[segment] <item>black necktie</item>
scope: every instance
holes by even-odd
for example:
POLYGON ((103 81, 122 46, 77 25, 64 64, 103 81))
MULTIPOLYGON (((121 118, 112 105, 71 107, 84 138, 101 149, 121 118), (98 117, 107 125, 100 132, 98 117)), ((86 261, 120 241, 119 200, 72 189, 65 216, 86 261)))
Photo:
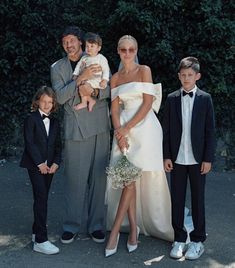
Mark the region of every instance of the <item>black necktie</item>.
POLYGON ((187 92, 183 90, 183 96, 190 95, 188 96, 193 97, 193 92, 191 91, 192 92, 187 92))
POLYGON ((48 115, 42 114, 42 119, 44 120, 46 118, 50 119, 50 116, 48 115))

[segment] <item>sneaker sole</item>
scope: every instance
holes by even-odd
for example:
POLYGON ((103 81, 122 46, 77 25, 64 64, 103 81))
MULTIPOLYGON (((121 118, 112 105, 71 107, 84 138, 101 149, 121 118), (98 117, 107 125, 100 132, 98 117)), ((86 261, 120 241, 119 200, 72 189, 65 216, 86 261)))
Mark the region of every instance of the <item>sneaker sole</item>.
POLYGON ((65 244, 69 244, 73 242, 76 236, 75 234, 71 239, 67 240, 62 240, 64 239, 60 238, 61 243, 65 244))
POLYGON ((44 254, 48 255, 52 255, 60 253, 59 252, 59 250, 55 252, 51 252, 47 251, 49 252, 45 251, 35 248, 33 248, 33 251, 44 254))
POLYGON ((204 248, 197 257, 195 257, 185 256, 185 259, 188 260, 195 260, 201 257, 201 256, 204 252, 204 248))
POLYGON ((98 239, 92 236, 91 235, 92 240, 97 243, 104 243, 105 242, 105 238, 101 239, 98 239))
POLYGON ((182 256, 171 255, 170 253, 170 257, 174 259, 179 259, 183 257, 184 255, 182 253, 182 256))

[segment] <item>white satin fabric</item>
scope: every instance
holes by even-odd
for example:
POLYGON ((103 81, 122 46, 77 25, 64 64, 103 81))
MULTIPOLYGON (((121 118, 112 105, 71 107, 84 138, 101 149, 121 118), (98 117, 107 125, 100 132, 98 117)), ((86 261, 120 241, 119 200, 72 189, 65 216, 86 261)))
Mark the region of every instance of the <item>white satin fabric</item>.
MULTIPOLYGON (((122 110, 120 114, 120 119, 122 126, 133 117, 140 107, 143 101, 143 94, 149 94, 154 96, 154 100, 152 108, 143 120, 130 130, 128 137, 129 148, 127 155, 128 160, 138 167, 142 168, 143 174, 141 179, 136 182, 136 190, 137 196, 136 200, 137 210, 137 223, 142 233, 173 242, 173 230, 171 224, 171 206, 169 189, 165 173, 163 167, 162 144, 162 131, 161 126, 154 112, 158 112, 161 102, 161 84, 157 84, 138 82, 132 82, 121 85, 111 90, 112 101, 118 96, 121 102, 122 110)), ((110 230, 114 220, 119 202, 121 190, 112 189, 111 181, 107 181, 106 202, 108 206, 107 217, 107 229, 110 230)), ((110 164, 112 167, 120 157, 121 153, 114 138, 113 143, 110 164)), ((127 216, 122 225, 121 231, 126 232, 129 230, 127 216)))

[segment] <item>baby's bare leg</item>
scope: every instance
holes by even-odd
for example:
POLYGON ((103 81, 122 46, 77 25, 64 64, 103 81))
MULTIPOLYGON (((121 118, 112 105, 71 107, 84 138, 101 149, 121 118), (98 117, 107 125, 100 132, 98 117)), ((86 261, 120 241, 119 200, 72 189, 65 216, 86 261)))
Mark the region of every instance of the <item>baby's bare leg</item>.
POLYGON ((74 106, 75 111, 76 110, 79 110, 85 108, 87 108, 88 104, 88 99, 91 97, 87 96, 81 96, 81 103, 78 104, 74 106))
POLYGON ((87 97, 88 104, 88 108, 89 112, 91 112, 93 108, 94 104, 95 106, 96 101, 90 96, 87 97))

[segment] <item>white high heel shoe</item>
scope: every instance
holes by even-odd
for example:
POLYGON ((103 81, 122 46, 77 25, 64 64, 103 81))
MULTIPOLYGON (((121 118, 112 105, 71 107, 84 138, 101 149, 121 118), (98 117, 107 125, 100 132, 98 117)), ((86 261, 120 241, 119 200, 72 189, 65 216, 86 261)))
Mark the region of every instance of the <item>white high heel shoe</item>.
POLYGON ((108 257, 115 254, 117 251, 117 249, 119 241, 120 233, 118 233, 116 245, 114 249, 107 249, 106 247, 105 252, 105 257, 108 257))
POLYGON ((127 248, 129 253, 130 253, 136 250, 138 246, 138 239, 140 231, 140 229, 137 225, 136 229, 137 227, 137 244, 133 245, 129 244, 127 240, 127 248))

